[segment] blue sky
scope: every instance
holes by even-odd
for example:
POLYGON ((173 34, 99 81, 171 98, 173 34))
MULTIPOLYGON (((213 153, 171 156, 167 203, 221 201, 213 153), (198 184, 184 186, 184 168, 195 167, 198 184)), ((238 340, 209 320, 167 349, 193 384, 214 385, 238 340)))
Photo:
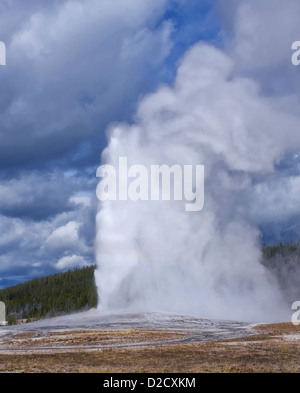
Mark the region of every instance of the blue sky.
MULTIPOLYGON (((50 0, 46 2, 35 0, 4 0, 0 6, 0 40, 5 42, 7 49, 7 65, 0 69, 0 288, 32 278, 78 266, 94 263, 95 216, 97 207, 95 192, 97 180, 95 175, 102 151, 107 144, 106 131, 110 124, 117 122, 133 122, 139 101, 147 94, 154 91, 162 84, 172 85, 181 57, 196 43, 201 40, 224 51, 234 62, 236 75, 253 79, 258 85, 265 100, 277 102, 278 108, 294 116, 299 116, 300 70, 290 64, 290 43, 300 38, 297 16, 299 5, 296 0, 289 0, 284 5, 279 1, 245 1, 243 5, 234 0, 223 2, 204 0, 117 0, 118 6, 107 0, 50 0)), ((262 230, 262 239, 269 243, 288 240, 297 240, 300 233, 298 226, 299 210, 297 206, 299 159, 295 151, 287 150, 274 165, 274 171, 267 176, 258 173, 256 182, 263 185, 282 207, 276 212, 268 208, 273 199, 263 198, 253 182, 253 195, 247 195, 240 203, 247 212, 249 221, 262 230), (283 187, 291 193, 282 192, 283 187)))

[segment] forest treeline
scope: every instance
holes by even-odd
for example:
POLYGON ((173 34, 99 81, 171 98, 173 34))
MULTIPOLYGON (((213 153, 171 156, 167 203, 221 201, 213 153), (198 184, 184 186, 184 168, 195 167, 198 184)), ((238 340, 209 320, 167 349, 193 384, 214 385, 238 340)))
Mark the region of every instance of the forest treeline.
POLYGON ((270 277, 274 279, 281 290, 284 298, 287 302, 291 304, 295 301, 300 300, 300 242, 295 243, 280 243, 274 246, 267 246, 263 247, 263 264, 271 274, 270 277))
POLYGON ((76 268, 65 272, 34 279, 17 285, 0 290, 0 300, 6 304, 7 319, 9 324, 15 323, 19 320, 27 320, 27 321, 50 317, 87 309, 97 305, 97 293, 94 278, 95 265, 82 268, 76 268))

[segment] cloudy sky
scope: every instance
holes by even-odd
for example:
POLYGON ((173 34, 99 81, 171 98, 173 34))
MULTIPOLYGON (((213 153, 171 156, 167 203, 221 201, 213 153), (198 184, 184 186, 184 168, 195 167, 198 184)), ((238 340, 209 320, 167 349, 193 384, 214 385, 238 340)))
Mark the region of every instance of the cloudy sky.
MULTIPOLYGON (((144 96, 157 90, 161 85, 173 85, 180 59, 197 41, 204 41, 222 50, 234 65, 235 74, 253 81, 261 99, 259 104, 274 108, 285 115, 275 119, 274 132, 282 131, 282 138, 276 138, 276 142, 285 145, 284 128, 288 127, 295 134, 298 130, 300 87, 300 68, 291 64, 291 43, 300 39, 299 15, 300 5, 299 0, 225 0, 113 0, 2 0, 0 6, 0 40, 6 44, 7 65, 0 68, 0 288, 32 278, 78 266, 94 263, 95 216, 97 205, 95 192, 97 184, 96 169, 100 162, 101 153, 107 144, 107 129, 115 122, 134 122, 138 105, 144 96)), ((262 240, 269 243, 297 239, 300 235, 300 210, 299 206, 300 178, 299 174, 300 154, 292 149, 282 149, 274 144, 276 161, 272 171, 268 166, 262 180, 260 173, 241 203, 249 221, 262 231, 262 240)))

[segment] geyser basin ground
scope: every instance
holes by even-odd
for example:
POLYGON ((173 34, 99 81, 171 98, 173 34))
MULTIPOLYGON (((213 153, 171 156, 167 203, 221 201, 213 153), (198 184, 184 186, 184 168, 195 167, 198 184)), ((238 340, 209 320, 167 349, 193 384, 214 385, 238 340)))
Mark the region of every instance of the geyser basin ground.
POLYGON ((163 313, 118 313, 113 314, 107 313, 99 313, 96 309, 92 309, 86 312, 79 313, 42 320, 32 323, 25 324, 7 327, 0 330, 0 337, 32 331, 47 335, 47 332, 64 331, 68 331, 71 333, 73 329, 106 330, 114 330, 124 331, 141 329, 146 330, 151 330, 167 331, 182 334, 183 341, 208 341, 249 335, 252 330, 252 325, 240 322, 230 321, 223 321, 194 318, 189 316, 175 315, 163 313))
POLYGON ((6 372, 165 372, 272 371, 299 371, 300 345, 300 326, 295 326, 290 323, 284 323, 255 326, 239 322, 210 320, 178 315, 157 313, 125 314, 101 314, 95 309, 86 312, 20 325, 0 328, 0 371, 6 372))

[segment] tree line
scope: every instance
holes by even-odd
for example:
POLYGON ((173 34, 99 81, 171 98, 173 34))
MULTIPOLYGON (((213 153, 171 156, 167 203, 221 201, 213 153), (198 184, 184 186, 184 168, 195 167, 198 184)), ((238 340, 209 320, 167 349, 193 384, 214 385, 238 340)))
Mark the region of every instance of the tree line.
POLYGON ((16 323, 17 320, 35 320, 47 317, 51 317, 68 313, 79 311, 97 306, 97 292, 94 279, 95 266, 87 266, 89 267, 71 269, 66 272, 50 275, 46 277, 37 278, 17 285, 0 290, 0 300, 6 304, 7 319, 10 324, 16 323))

